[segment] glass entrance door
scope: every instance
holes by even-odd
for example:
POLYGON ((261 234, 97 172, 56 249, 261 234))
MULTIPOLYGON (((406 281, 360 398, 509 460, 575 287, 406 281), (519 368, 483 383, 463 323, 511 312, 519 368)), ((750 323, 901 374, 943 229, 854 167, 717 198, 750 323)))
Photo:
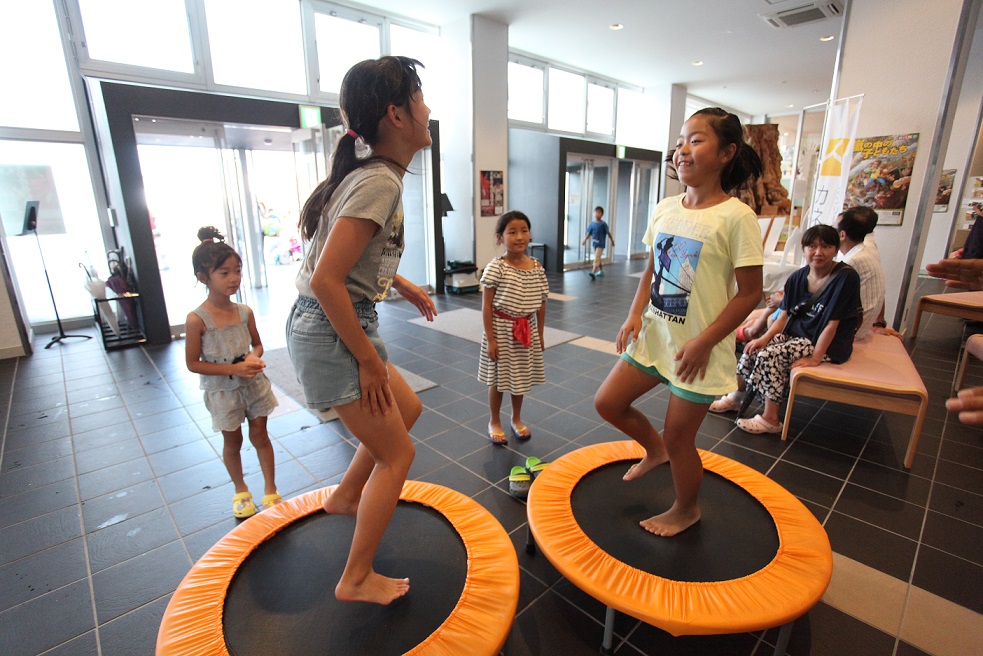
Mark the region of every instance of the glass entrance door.
MULTIPOLYGON (((183 334, 186 314, 201 302, 206 290, 195 280, 189 258, 197 243, 197 229, 208 224, 218 227, 242 258, 244 275, 238 298, 252 307, 266 347, 282 345, 284 321, 296 294, 293 283, 300 260, 300 241, 296 223, 311 174, 301 157, 295 157, 293 134, 289 128, 238 125, 135 116, 138 150, 169 322, 174 335, 183 334)), ((313 155, 315 176, 317 156, 313 155)))
MULTIPOLYGON (((594 218, 594 208, 599 206, 605 209, 605 219, 611 212, 612 187, 615 179, 615 161, 607 158, 587 157, 576 155, 568 155, 566 166, 565 212, 564 231, 564 270, 572 270, 589 266, 593 259, 593 250, 590 242, 583 244, 587 226, 594 218)), ((605 261, 610 262, 613 256, 609 247, 605 254, 605 261)), ((615 226, 608 221, 613 233, 615 226)))

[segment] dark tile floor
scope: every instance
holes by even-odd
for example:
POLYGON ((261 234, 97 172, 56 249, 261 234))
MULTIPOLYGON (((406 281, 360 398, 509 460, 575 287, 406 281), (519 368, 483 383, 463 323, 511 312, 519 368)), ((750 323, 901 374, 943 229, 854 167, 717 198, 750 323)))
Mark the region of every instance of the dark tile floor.
MULTIPOLYGON (((185 370, 183 343, 105 353, 96 339, 43 348, 48 336, 41 335, 34 356, 0 362, 0 655, 141 655, 153 653, 157 629, 170 595, 194 562, 236 523, 228 510, 233 488, 220 461, 221 437, 212 433, 195 377, 185 370)), ((709 416, 699 430, 698 445, 744 463, 770 476, 798 496, 826 527, 836 553, 979 614, 983 606, 983 441, 981 431, 960 425, 944 411, 961 337, 960 321, 932 315, 912 351, 933 399, 913 470, 901 468, 911 418, 806 399, 797 404, 790 441, 741 433, 728 418, 709 416)), ((418 453, 409 477, 451 487, 473 497, 501 522, 517 547, 521 569, 520 606, 506 650, 511 655, 595 654, 601 641, 604 607, 562 578, 542 557, 525 554, 525 506, 507 494, 507 471, 530 454, 548 460, 587 444, 623 438, 595 414, 590 398, 612 365, 612 355, 566 343, 546 352, 548 385, 534 389, 524 405, 524 417, 536 433, 529 443, 496 449, 485 440, 486 388, 476 380, 478 346, 407 322, 415 312, 404 302, 380 304, 382 329, 393 362, 439 385, 420 394, 425 410, 413 431, 418 453)), ((338 481, 355 449, 339 422, 320 424, 304 409, 271 418, 280 493, 291 496, 338 481)), ((549 301, 548 325, 599 339, 613 340, 639 280, 625 274, 641 264, 612 265, 604 278, 591 282, 583 272, 550 276, 552 291, 574 298, 549 301)), ((821 603, 794 625, 789 654, 913 655, 927 653, 863 621, 864 613, 821 603)), ((622 615, 616 625, 617 654, 771 654, 777 631, 725 636, 675 638, 622 615)), ((660 427, 666 404, 666 391, 660 388, 639 403, 660 427)), ((437 297, 440 310, 481 307, 478 295, 437 297)), ((249 446, 242 460, 254 489, 262 479, 249 446)), ((969 384, 982 383, 978 366, 972 369, 969 384)), ((876 605, 879 591, 871 589, 867 604, 876 605)))

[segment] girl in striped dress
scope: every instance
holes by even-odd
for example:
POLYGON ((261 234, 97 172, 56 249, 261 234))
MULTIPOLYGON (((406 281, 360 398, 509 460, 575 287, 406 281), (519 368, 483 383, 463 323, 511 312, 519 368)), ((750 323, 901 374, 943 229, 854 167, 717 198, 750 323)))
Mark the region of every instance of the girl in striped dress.
POLYGON ((490 420, 488 426, 488 438, 493 444, 503 445, 508 441, 500 420, 500 412, 504 393, 509 392, 511 399, 511 433, 517 440, 528 440, 532 433, 521 419, 522 402, 532 385, 545 384, 543 358, 543 335, 548 283, 541 263, 525 254, 531 239, 530 219, 522 212, 512 211, 501 215, 496 227, 496 242, 505 246, 505 254, 494 259, 485 267, 481 280, 483 287, 483 313, 484 333, 481 345, 478 379, 489 386, 490 420))

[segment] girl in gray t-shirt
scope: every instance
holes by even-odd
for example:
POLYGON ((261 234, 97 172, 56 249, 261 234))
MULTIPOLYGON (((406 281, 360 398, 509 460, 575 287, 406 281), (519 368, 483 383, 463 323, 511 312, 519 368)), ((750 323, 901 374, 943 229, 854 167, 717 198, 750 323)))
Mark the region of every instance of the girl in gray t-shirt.
POLYGON ((409 591, 409 579, 384 577, 372 569, 373 558, 394 510, 415 452, 408 432, 422 411, 422 404, 389 360, 378 332, 378 317, 373 306, 394 289, 418 308, 431 321, 437 310, 425 291, 396 274, 403 247, 402 177, 416 152, 431 144, 428 123, 430 110, 424 102, 416 67, 422 64, 409 58, 388 56, 355 64, 343 80, 338 103, 349 125, 333 155, 330 176, 317 187, 305 203, 300 220, 301 235, 310 243, 297 280, 299 295, 287 324, 288 349, 309 406, 314 409, 334 408, 344 425, 361 443, 342 481, 323 503, 326 512, 356 516, 355 531, 346 567, 334 591, 339 600, 387 604, 409 591), (355 154, 358 139, 371 149, 371 156, 361 159, 355 154))

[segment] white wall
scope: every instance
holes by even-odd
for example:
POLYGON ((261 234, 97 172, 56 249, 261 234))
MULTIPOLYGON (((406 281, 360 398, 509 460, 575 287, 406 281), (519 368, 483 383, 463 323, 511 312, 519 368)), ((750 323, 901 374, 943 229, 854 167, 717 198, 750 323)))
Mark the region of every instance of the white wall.
POLYGON ((498 216, 480 217, 480 171, 499 171, 503 172, 504 198, 508 197, 508 26, 484 16, 473 15, 471 37, 472 87, 474 126, 474 165, 472 183, 475 191, 472 205, 474 214, 475 264, 482 268, 499 253, 494 230, 498 216))
MULTIPOLYGON (((837 97, 865 94, 857 136, 868 137, 906 133, 920 133, 918 148, 902 226, 878 226, 876 236, 881 252, 898 255, 884 259, 886 284, 886 316, 890 322, 900 304, 908 306, 909 289, 902 289, 906 257, 913 256, 915 265, 920 262, 924 241, 915 231, 922 194, 935 192, 925 174, 931 160, 930 154, 944 133, 936 134, 947 91, 949 65, 952 58, 958 23, 963 4, 975 0, 935 0, 929 4, 922 0, 895 0, 888 12, 881 3, 851 2, 846 34, 841 55, 842 67, 837 97), (898 56, 886 61, 881 57, 885 38, 891 41, 898 56)), ((953 140, 966 139, 968 135, 954 134, 953 140)))

